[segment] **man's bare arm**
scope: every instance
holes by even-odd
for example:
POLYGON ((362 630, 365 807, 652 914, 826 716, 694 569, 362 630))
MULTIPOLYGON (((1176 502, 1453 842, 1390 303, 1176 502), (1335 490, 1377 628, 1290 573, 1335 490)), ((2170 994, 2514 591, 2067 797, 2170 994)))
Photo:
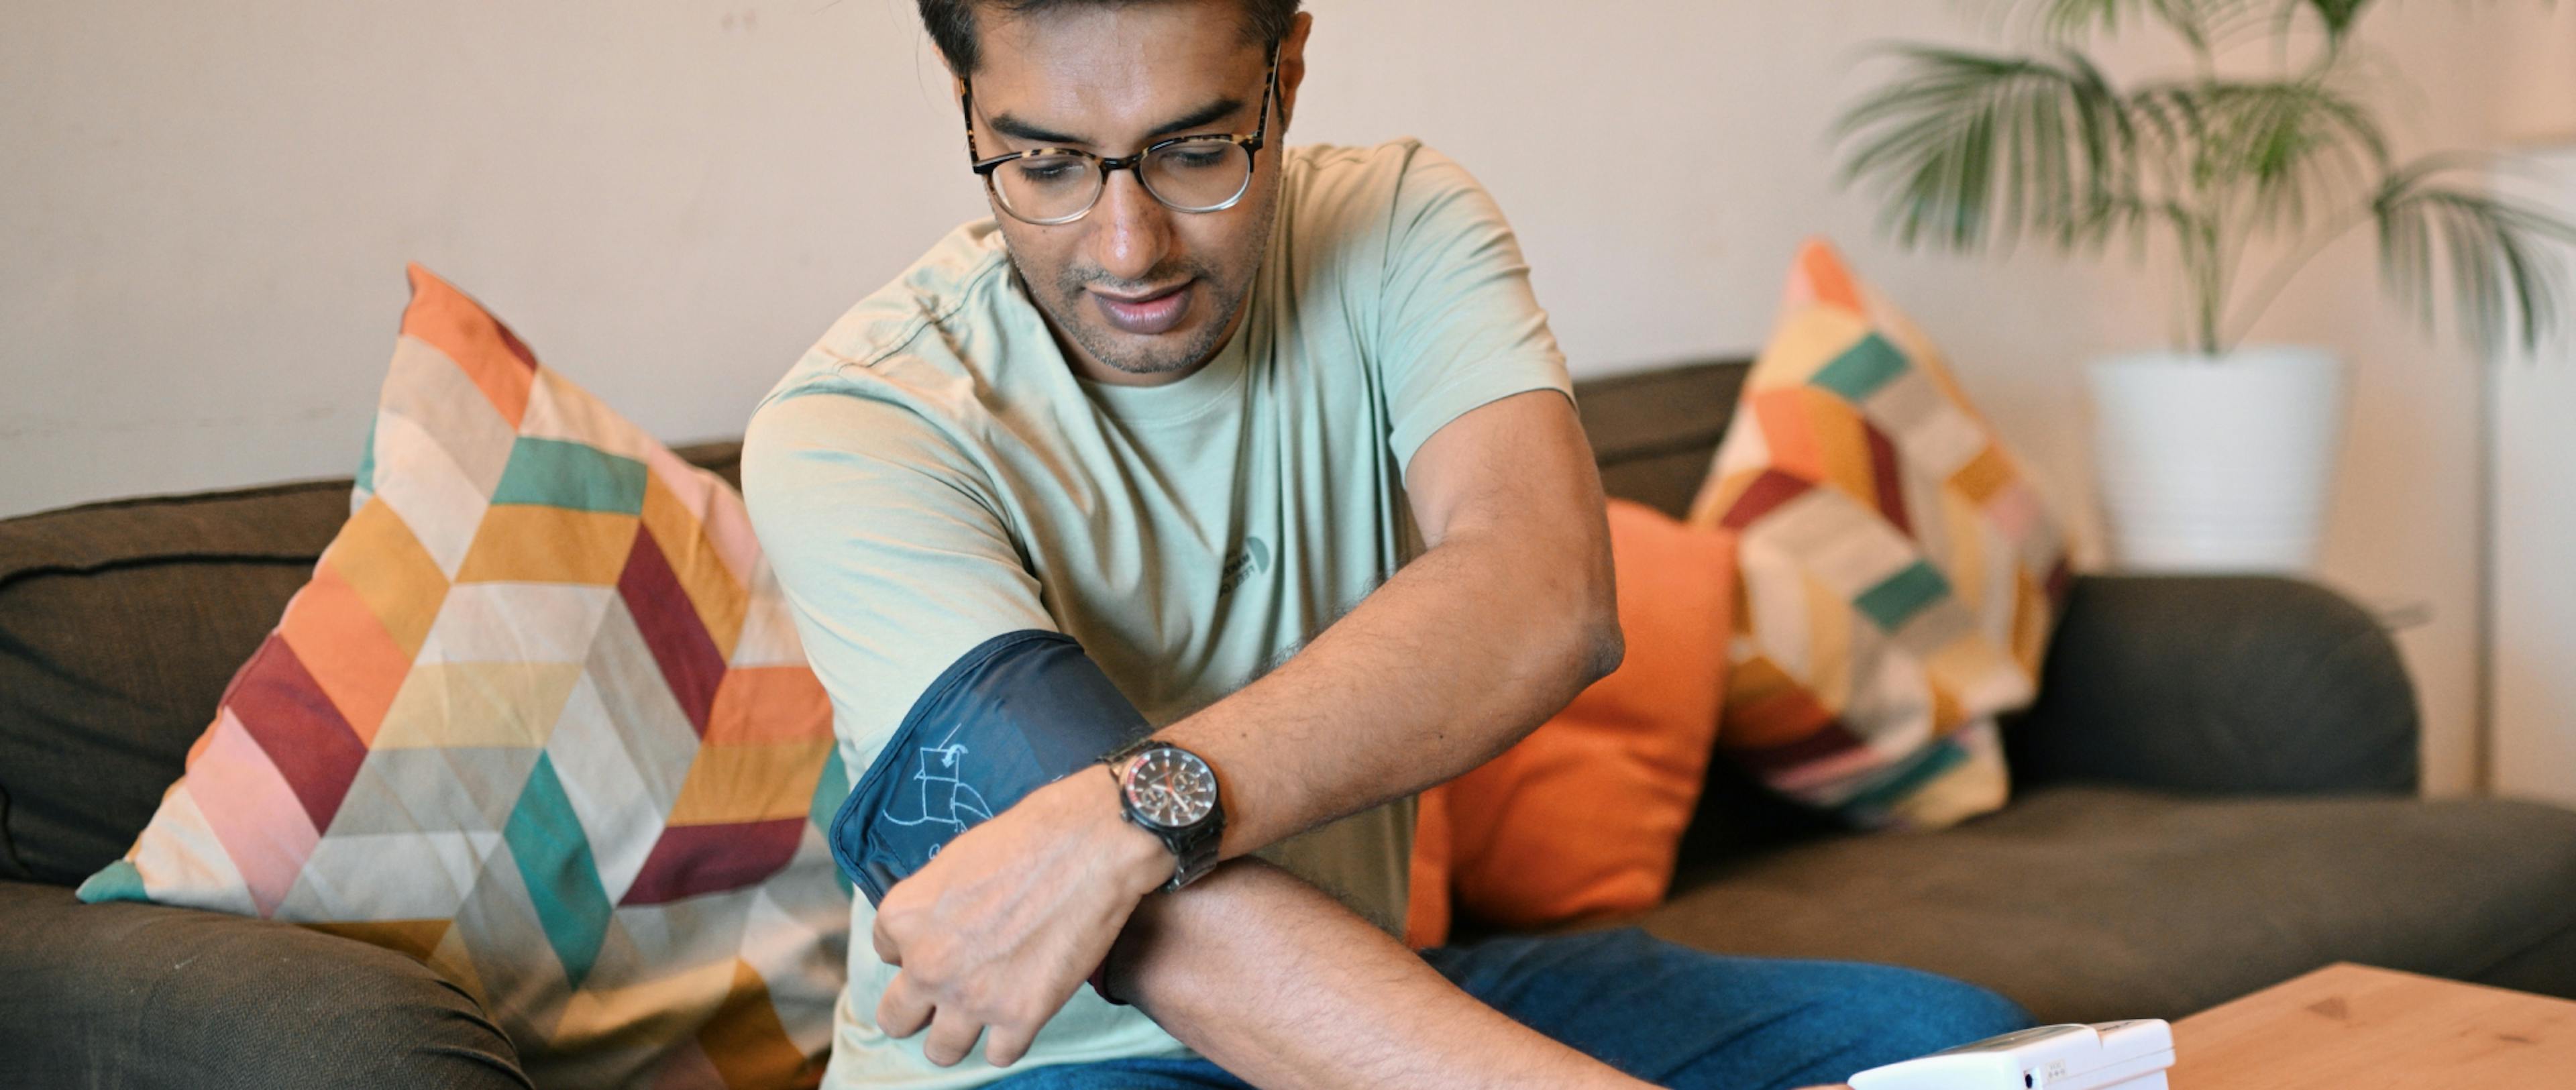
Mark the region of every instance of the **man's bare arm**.
POLYGON ((1601 487, 1588 445, 1567 399, 1552 391, 1531 391, 1486 405, 1439 429, 1415 454, 1407 486, 1427 550, 1279 669, 1156 735, 1200 754, 1219 772, 1227 817, 1222 855, 1237 857, 1321 824, 1446 781, 1484 762, 1524 736, 1616 665, 1621 653, 1601 487))
POLYGON ((1236 1076, 1264 1090, 1355 1086, 1418 1087, 1642 1088, 1646 1085, 1508 1018, 1457 988, 1416 955, 1317 889, 1261 860, 1236 860, 1175 895, 1150 898, 1133 914, 1112 964, 1112 992, 1130 999, 1182 1042, 1236 1076))

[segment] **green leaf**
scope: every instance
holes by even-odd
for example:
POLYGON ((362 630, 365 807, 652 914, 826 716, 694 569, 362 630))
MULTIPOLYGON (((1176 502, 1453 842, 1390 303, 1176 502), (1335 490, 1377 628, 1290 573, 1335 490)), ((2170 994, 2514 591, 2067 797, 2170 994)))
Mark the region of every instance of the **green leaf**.
POLYGON ((2250 195, 2250 226, 2259 229, 2298 229, 2310 224, 2312 209, 2362 201, 2389 167, 2388 141, 2367 109, 2319 79, 2270 82, 2212 80, 2143 91, 2149 109, 2172 112, 2186 135, 2201 186, 2214 191, 2244 191, 2250 195))
POLYGON ((2076 56, 2054 61, 1923 46, 1898 49, 1904 68, 1895 80, 1846 109, 1835 130, 1843 146, 1842 181, 1869 186, 1885 199, 1884 228, 1905 245, 1929 244, 1956 250, 2009 246, 2026 233, 2070 242, 2081 236, 2106 194, 2128 191, 2135 137, 2116 95, 2096 68, 2076 56))
POLYGON ((2490 355, 2511 338, 2526 351, 2536 350, 2559 324, 2569 292, 2561 252, 2547 243, 2576 245, 2576 226, 2506 198, 2435 184, 2434 177, 2460 164, 2456 157, 2433 156, 2391 174, 2371 205, 2378 229, 2382 277, 2392 293, 2413 306, 2424 325, 2433 324, 2437 276, 2446 273, 2453 289, 2455 319, 2472 348, 2490 355))
POLYGON ((2363 9, 2368 6, 2371 0, 2296 0, 2314 13, 2328 33, 2330 40, 2339 41, 2347 35, 2363 9))

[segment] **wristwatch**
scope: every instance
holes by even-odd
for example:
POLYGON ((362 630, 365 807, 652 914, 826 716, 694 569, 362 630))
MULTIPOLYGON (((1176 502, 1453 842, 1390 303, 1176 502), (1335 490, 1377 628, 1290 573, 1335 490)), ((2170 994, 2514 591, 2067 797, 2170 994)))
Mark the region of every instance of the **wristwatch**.
POLYGON ((1215 772, 1204 759, 1186 749, 1148 737, 1125 746, 1100 759, 1119 786, 1124 819, 1159 838, 1177 859, 1173 877, 1161 888, 1163 892, 1177 891, 1207 873, 1216 863, 1225 819, 1215 772))

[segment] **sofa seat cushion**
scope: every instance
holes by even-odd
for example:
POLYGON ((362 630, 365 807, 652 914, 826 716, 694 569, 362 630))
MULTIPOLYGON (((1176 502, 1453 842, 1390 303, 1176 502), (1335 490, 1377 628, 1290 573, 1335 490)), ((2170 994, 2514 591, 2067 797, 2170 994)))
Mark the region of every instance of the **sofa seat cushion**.
POLYGON ((0 1087, 116 1087, 128 1090, 316 1090, 334 1086, 388 1090, 528 1090, 511 1040, 465 991, 412 958, 387 949, 283 923, 147 904, 84 905, 60 886, 0 881, 0 1060, 0 1087))
POLYGON ((2396 797, 2258 798, 2166 795, 2122 788, 2067 786, 2036 791, 1995 814, 1940 833, 1826 839, 1683 876, 1667 903, 1633 922, 1674 941, 1725 953, 1853 959, 1913 966, 2003 991, 2052 1023, 2183 1016, 2337 960, 2576 996, 2576 811, 2503 800, 2422 801, 2396 797))

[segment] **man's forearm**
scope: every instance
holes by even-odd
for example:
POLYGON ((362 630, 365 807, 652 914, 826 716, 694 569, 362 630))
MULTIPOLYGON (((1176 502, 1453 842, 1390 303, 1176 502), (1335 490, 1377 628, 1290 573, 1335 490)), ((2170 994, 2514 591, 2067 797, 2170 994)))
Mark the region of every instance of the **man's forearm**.
POLYGON ((1305 1087, 1375 1086, 1637 1088, 1646 1085, 1515 1022, 1458 989, 1416 955, 1311 885, 1258 860, 1237 860, 1180 893, 1146 898, 1112 960, 1112 992, 1132 1001, 1182 1042, 1249 1083, 1266 1090, 1305 1087))

